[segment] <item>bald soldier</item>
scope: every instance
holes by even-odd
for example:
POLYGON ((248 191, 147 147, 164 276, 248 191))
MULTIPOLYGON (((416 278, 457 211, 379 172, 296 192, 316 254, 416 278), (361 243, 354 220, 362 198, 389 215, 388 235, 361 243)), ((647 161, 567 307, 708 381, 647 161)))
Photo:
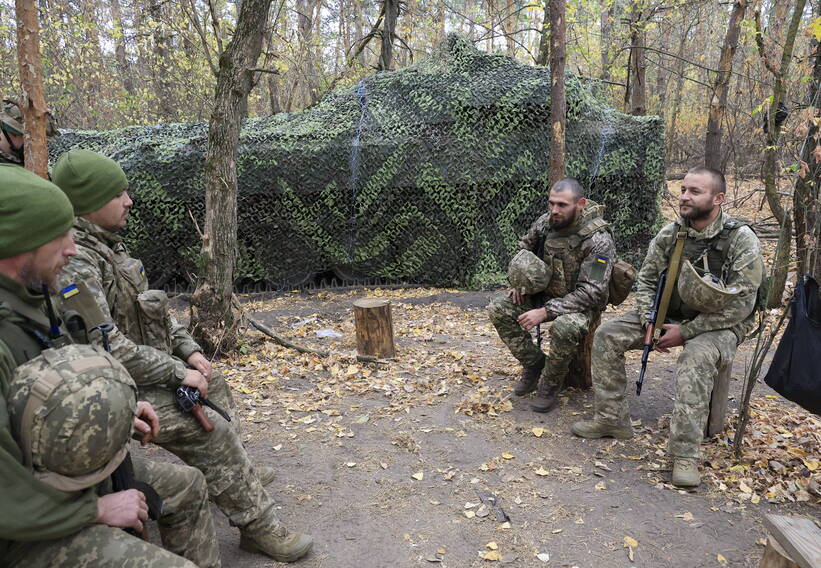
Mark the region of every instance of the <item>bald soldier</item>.
POLYGON ((115 487, 113 477, 127 468, 127 443, 133 422, 145 442, 158 432, 156 416, 150 405, 136 401, 136 386, 123 367, 107 354, 88 346, 73 345, 50 309, 44 289, 53 286, 57 274, 76 251, 70 231, 73 223, 73 210, 68 200, 55 185, 14 164, 0 164, 0 476, 3 486, 0 496, 0 554, 2 566, 109 567, 214 567, 221 565, 204 477, 192 467, 133 460, 134 478, 150 485, 163 501, 159 525, 165 550, 124 532, 123 528, 141 532, 150 512, 143 491, 115 487))
POLYGON ((112 353, 128 370, 139 387, 141 396, 155 407, 163 426, 155 442, 204 473, 211 498, 232 524, 240 529, 240 548, 263 553, 281 562, 292 562, 307 554, 313 542, 309 535, 291 531, 278 519, 275 502, 263 487, 258 469, 253 466, 240 438, 239 421, 228 385, 212 368, 200 347, 170 313, 167 298, 162 291, 150 289, 141 261, 130 256, 118 232, 125 227, 132 203, 127 191, 128 181, 122 168, 108 157, 86 150, 74 149, 62 155, 53 168, 53 180, 67 195, 77 216, 74 225, 78 254, 71 259, 59 277, 62 302, 84 316, 88 328, 104 323, 114 325, 108 336, 112 353), (227 411, 233 419, 230 423, 216 414, 211 414, 214 431, 206 432, 192 415, 183 413, 176 405, 174 392, 181 385, 192 387, 227 411))
POLYGON ((574 178, 566 178, 554 183, 549 194, 549 212, 539 217, 519 243, 519 250, 509 266, 509 278, 513 286, 505 296, 493 300, 488 307, 490 318, 500 337, 523 367, 522 376, 513 389, 518 397, 539 390, 530 407, 537 412, 548 412, 556 406, 562 382, 568 371, 572 356, 589 329, 591 322, 605 308, 608 298, 608 286, 616 250, 608 223, 602 217, 605 208, 587 199, 581 185, 574 178), (544 322, 550 322, 548 352, 544 354, 532 341, 529 330, 544 322))
POLYGON ((664 331, 654 348, 665 353, 675 347, 683 347, 677 361, 675 383, 675 402, 671 420, 668 452, 673 461, 672 484, 683 487, 694 487, 700 484, 699 462, 700 446, 708 414, 713 382, 721 365, 732 360, 738 346, 754 327, 757 294, 765 272, 759 242, 752 229, 722 212, 726 188, 724 174, 713 169, 698 166, 690 170, 683 179, 679 201, 681 218, 663 227, 651 242, 637 279, 635 298, 636 309, 601 325, 594 336, 591 368, 594 393, 594 415, 592 420, 574 423, 572 433, 585 438, 629 438, 633 436, 628 410, 624 351, 642 349, 649 312, 653 305, 660 276, 670 267, 677 241, 682 239, 681 270, 673 285, 667 322, 656 322, 664 331))

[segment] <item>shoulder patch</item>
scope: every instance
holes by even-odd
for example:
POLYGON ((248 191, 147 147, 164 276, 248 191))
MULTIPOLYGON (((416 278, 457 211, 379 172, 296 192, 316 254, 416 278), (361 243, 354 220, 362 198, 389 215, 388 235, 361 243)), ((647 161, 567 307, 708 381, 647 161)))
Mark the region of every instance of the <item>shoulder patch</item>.
POLYGON ((70 284, 72 285, 67 286, 59 291, 60 295, 65 299, 68 299, 75 295, 79 293, 79 290, 75 284, 70 284))

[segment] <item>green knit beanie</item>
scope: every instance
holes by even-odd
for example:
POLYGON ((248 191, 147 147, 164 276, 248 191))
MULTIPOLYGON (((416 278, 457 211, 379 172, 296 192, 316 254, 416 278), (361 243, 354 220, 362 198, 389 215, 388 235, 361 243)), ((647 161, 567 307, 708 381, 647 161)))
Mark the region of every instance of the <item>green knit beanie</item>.
POLYGON ((106 156, 84 149, 73 149, 63 154, 58 160, 53 169, 52 178, 54 183, 65 192, 72 204, 76 215, 81 215, 95 211, 105 205, 112 199, 128 188, 128 181, 124 172, 118 164, 106 156))
POLYGON ((52 183, 15 164, 2 163, 0 167, 0 258, 9 258, 37 248, 66 233, 73 226, 74 218, 71 204, 63 192, 52 183))

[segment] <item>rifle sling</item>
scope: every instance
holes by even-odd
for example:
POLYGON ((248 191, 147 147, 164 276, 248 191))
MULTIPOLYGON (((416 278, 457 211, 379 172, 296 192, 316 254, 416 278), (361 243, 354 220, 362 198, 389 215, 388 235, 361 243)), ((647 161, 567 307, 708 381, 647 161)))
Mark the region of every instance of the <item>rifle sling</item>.
POLYGON ((682 253, 687 235, 687 231, 684 227, 680 227, 677 233, 675 247, 669 262, 665 284, 659 306, 653 334, 654 343, 658 341, 662 332, 673 290, 676 285, 681 262, 682 253))

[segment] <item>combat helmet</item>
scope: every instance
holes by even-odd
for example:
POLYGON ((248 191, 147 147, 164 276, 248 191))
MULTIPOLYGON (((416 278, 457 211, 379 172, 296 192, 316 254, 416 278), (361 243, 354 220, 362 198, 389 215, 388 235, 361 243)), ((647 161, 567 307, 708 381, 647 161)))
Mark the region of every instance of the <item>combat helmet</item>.
MULTIPOLYGON (((23 136, 24 132, 24 122, 23 115, 18 102, 11 99, 4 99, 0 113, 0 129, 11 133, 18 136, 23 136)), ((50 111, 46 111, 46 135, 48 138, 59 135, 57 120, 50 111)))
POLYGON ((125 458, 136 407, 136 385, 124 367, 108 353, 88 345, 69 345, 58 349, 48 349, 16 369, 9 387, 9 414, 13 432, 23 452, 25 465, 43 482, 63 491, 77 491, 93 486, 107 478, 125 458))
POLYGON ((524 294, 534 294, 544 291, 548 286, 552 277, 552 266, 547 264, 536 256, 532 251, 522 249, 513 258, 509 264, 508 271, 508 279, 512 287, 524 294))
POLYGON ((677 284, 677 289, 680 297, 685 304, 695 310, 702 313, 712 313, 721 310, 731 298, 738 295, 740 291, 738 287, 725 285, 722 279, 710 273, 706 266, 701 276, 689 260, 685 260, 682 265, 677 284))

